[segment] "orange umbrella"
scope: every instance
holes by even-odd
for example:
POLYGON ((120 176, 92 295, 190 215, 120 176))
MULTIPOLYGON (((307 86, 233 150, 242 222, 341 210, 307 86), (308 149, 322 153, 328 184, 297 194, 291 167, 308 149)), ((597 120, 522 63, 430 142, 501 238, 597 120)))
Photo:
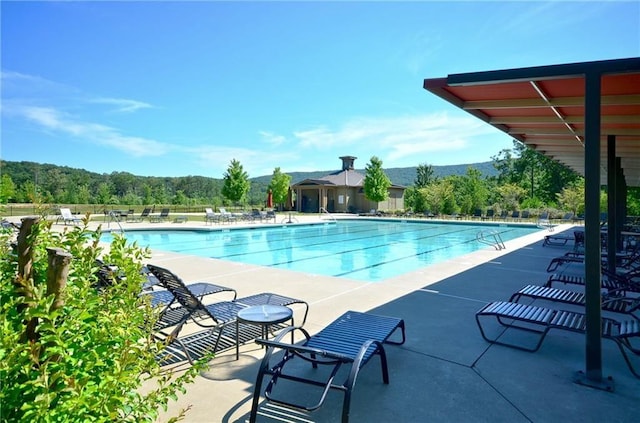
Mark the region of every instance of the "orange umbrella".
POLYGON ((266 207, 269 208, 273 208, 273 195, 271 190, 268 191, 266 207))

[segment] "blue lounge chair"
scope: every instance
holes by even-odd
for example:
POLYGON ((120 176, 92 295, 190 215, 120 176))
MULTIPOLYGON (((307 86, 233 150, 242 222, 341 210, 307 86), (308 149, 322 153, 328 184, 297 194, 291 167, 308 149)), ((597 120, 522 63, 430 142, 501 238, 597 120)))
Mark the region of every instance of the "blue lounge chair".
POLYGON ((310 411, 318 409, 323 403, 330 389, 335 389, 344 392, 342 415, 342 423, 348 422, 351 396, 359 370, 376 354, 380 357, 382 370, 383 382, 388 385, 389 379, 384 343, 402 345, 405 340, 405 325, 402 319, 352 311, 348 311, 315 335, 311 336, 305 329, 292 327, 286 329, 273 341, 260 339, 256 342, 266 346, 267 350, 259 369, 254 390, 250 419, 251 423, 256 421, 263 380, 267 375, 271 378, 266 386, 265 395, 266 400, 287 406, 310 411), (274 389, 280 379, 304 385, 316 386, 322 389, 319 400, 313 404, 303 404, 286 398, 286 392, 276 393, 274 389), (291 372, 287 365, 295 358, 310 362, 314 369, 320 366, 327 366, 331 371, 327 379, 309 378, 291 372), (300 330, 307 339, 300 345, 282 342, 289 332, 300 330), (350 369, 346 380, 342 383, 335 383, 336 374, 343 365, 350 369), (271 360, 276 350, 284 350, 284 356, 272 366, 271 360), (401 334, 393 336, 398 340, 389 339, 399 330, 401 334))
MULTIPOLYGON (((574 291, 535 285, 526 285, 510 297, 509 301, 517 303, 523 298, 581 306, 586 306, 586 295, 582 292, 574 291)), ((636 314, 640 311, 640 297, 630 298, 622 296, 618 290, 612 290, 602 296, 602 301, 601 306, 603 311, 624 314, 637 320, 640 320, 640 315, 636 314)))
POLYGON ((209 353, 219 352, 235 347, 237 359, 239 355, 239 345, 255 339, 261 336, 263 329, 252 325, 237 325, 237 312, 251 306, 268 304, 285 306, 300 304, 305 306, 305 310, 302 325, 305 323, 308 310, 308 304, 301 300, 270 293, 263 293, 236 299, 232 301, 223 301, 205 305, 201 301, 184 283, 178 276, 166 269, 150 264, 146 267, 173 296, 182 307, 170 310, 175 313, 180 313, 181 318, 175 325, 171 332, 157 330, 157 338, 164 341, 167 345, 162 357, 158 359, 165 364, 171 364, 186 360, 193 364, 195 360, 209 353), (192 322, 205 329, 185 336, 180 336, 181 331, 186 322, 192 322))
MULTIPOLYGON (((586 314, 578 312, 554 309, 503 301, 489 303, 476 313, 476 321, 482 336, 487 342, 510 347, 526 351, 534 352, 539 349, 546 336, 551 329, 557 329, 580 333, 586 333, 586 314), (496 336, 489 337, 481 322, 492 319, 503 327, 537 335, 537 340, 533 346, 524 346, 519 343, 510 342, 504 339, 506 335, 501 329, 496 336)), ((619 321, 604 317, 602 317, 602 337, 614 341, 619 348, 630 370, 636 377, 640 378, 640 373, 634 369, 627 351, 640 356, 640 348, 633 346, 631 340, 640 338, 640 320, 619 321)))

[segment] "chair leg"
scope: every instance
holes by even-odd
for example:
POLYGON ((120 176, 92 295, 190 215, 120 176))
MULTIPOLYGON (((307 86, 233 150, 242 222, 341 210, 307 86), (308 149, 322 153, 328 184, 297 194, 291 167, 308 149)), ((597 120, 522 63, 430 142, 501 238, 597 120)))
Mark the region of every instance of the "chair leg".
POLYGON ((268 360, 266 364, 264 359, 260 366, 256 380, 254 390, 250 415, 249 420, 250 423, 255 423, 256 421, 258 408, 259 406, 259 401, 262 388, 261 388, 265 372, 265 370, 268 366, 268 360))
MULTIPOLYGON (((476 314, 476 321, 482 336, 486 341, 492 344, 496 344, 531 352, 537 351, 541 346, 551 326, 546 326, 541 330, 515 325, 514 323, 508 324, 501 319, 506 317, 505 316, 493 315, 497 320, 505 329, 497 336, 493 339, 487 337, 480 322, 480 315, 476 314), (505 334, 507 329, 511 328, 534 333, 539 334, 539 339, 534 347, 525 347, 505 342, 499 341, 498 339, 505 334)), ((484 315, 488 317, 490 315, 484 315)))
MULTIPOLYGON (((612 338, 612 339, 617 344, 624 359, 628 367, 632 373, 635 377, 640 378, 640 373, 637 372, 634 367, 628 355, 625 350, 625 347, 631 348, 627 346, 627 343, 622 340, 616 338, 612 338)), ((634 351, 633 349, 630 350, 634 351)))

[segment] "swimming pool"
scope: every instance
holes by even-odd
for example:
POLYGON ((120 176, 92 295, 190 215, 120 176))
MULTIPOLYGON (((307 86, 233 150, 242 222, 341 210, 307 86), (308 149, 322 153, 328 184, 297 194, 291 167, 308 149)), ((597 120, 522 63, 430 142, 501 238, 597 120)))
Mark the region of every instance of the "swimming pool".
MULTIPOLYGON (((366 220, 339 220, 335 223, 300 225, 289 225, 208 231, 196 230, 142 230, 125 232, 127 240, 152 249, 304 272, 367 281, 379 281, 485 248, 492 248, 478 242, 475 235, 481 230, 497 231, 505 242, 537 231, 536 227, 501 225, 493 226, 455 223, 366 220)), ((106 233, 101 237, 103 241, 110 242, 112 234, 106 233)))

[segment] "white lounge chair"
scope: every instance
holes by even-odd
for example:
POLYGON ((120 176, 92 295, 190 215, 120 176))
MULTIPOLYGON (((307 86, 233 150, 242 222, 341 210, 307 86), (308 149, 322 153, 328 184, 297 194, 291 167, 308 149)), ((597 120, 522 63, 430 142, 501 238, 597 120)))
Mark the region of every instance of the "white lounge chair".
POLYGON ((57 220, 58 221, 62 220, 63 221, 65 225, 69 222, 73 224, 81 223, 82 219, 73 215, 70 209, 71 208, 60 208, 60 215, 57 220))
POLYGON ((222 208, 219 208, 221 215, 221 219, 224 223, 224 221, 230 222, 235 221, 237 220, 237 216, 234 214, 227 211, 225 210, 227 209, 220 207, 222 208))
POLYGON ((220 221, 220 214, 214 213, 212 209, 213 208, 205 208, 205 223, 210 223, 208 222, 215 223, 219 223, 220 221))

